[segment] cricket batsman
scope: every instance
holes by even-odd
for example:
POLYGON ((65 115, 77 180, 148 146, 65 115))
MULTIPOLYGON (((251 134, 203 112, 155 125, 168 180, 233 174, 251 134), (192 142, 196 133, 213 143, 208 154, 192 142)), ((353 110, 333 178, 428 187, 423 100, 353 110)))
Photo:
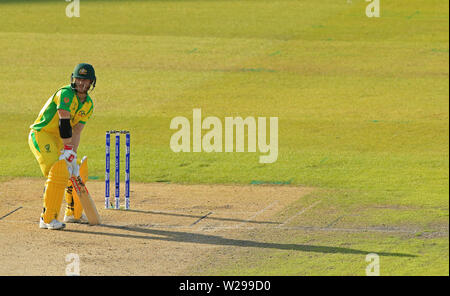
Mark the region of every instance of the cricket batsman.
POLYGON ((31 130, 29 134, 28 142, 31 150, 38 162, 43 175, 47 178, 43 195, 43 209, 40 219, 39 227, 43 229, 65 229, 65 223, 88 223, 87 219, 83 212, 81 202, 72 190, 72 185, 69 180, 72 175, 81 177, 84 183, 88 180, 86 156, 81 162, 77 161, 77 154, 81 133, 93 112, 93 101, 87 92, 95 88, 96 81, 95 70, 91 64, 81 63, 76 66, 72 74, 70 84, 59 89, 48 99, 34 123, 30 126, 31 130), (64 195, 67 205, 65 210, 64 223, 57 220, 64 195))

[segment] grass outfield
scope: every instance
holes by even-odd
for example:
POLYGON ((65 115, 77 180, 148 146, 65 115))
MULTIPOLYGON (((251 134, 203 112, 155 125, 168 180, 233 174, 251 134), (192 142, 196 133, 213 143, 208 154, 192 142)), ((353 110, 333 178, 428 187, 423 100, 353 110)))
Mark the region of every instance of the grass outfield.
MULTIPOLYGON (((421 230, 411 237, 387 237, 383 234, 346 236, 325 232, 314 233, 311 239, 318 244, 351 244, 356 248, 368 249, 381 243, 380 252, 388 250, 414 254, 419 258, 391 258, 384 274, 449 274, 448 227, 449 179, 449 83, 448 2, 438 0, 381 2, 381 18, 367 18, 365 14, 366 1, 88 1, 81 0, 81 18, 69 18, 65 16, 66 1, 2 1, 0 5, 0 90, 2 138, 0 142, 0 182, 16 177, 41 177, 40 170, 28 147, 27 139, 29 127, 47 99, 58 87, 67 84, 73 67, 84 60, 95 65, 98 79, 97 87, 93 94, 95 110, 83 133, 79 154, 89 155, 91 177, 104 178, 104 131, 111 129, 130 129, 132 139, 132 180, 138 182, 251 184, 256 183, 284 183, 320 188, 314 197, 321 197, 324 213, 332 206, 336 216, 349 215, 342 223, 352 227, 379 227, 383 225, 421 230), (193 108, 201 108, 203 117, 250 116, 279 116, 279 158, 274 164, 259 164, 259 153, 174 153, 169 148, 170 137, 175 131, 169 129, 171 119, 177 116, 192 118, 193 108), (442 233, 436 237, 427 236, 429 232, 442 233)), ((238 253, 238 267, 221 264, 203 271, 218 274, 298 274, 335 274, 353 273, 347 262, 334 269, 327 269, 327 262, 342 261, 347 254, 317 256, 310 260, 302 251, 288 257, 281 251, 264 249, 250 254, 238 253)), ((305 222, 312 227, 317 217, 304 216, 305 222)), ((305 239, 280 236, 280 240, 297 242, 305 239)))

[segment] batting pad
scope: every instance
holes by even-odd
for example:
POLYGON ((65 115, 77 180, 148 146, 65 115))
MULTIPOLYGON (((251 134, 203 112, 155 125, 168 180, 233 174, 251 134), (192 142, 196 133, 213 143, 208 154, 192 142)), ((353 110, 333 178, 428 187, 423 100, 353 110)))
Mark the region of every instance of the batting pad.
POLYGON ((58 218, 59 211, 61 207, 62 200, 69 176, 68 169, 65 160, 59 160, 52 166, 49 172, 47 180, 45 184, 45 188, 43 205, 44 209, 41 216, 45 223, 49 223, 54 219, 58 218))

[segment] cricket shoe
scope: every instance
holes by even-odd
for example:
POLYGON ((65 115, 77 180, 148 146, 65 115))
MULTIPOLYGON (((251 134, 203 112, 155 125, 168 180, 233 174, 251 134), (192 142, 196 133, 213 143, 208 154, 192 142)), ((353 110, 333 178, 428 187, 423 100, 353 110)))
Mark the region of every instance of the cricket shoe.
POLYGON ((83 212, 80 218, 81 219, 75 219, 73 215, 67 216, 65 214, 64 218, 64 222, 67 223, 73 223, 84 224, 88 224, 88 220, 85 214, 83 212))
POLYGON ((44 229, 48 229, 55 230, 64 229, 66 225, 64 223, 57 221, 59 220, 54 219, 49 223, 45 223, 42 217, 40 219, 39 228, 44 229))

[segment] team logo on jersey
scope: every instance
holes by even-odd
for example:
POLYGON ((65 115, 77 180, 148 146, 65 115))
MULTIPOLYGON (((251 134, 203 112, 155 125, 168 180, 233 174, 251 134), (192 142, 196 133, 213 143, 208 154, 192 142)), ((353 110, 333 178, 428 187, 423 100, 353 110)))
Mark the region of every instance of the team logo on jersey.
POLYGON ((67 103, 65 104, 69 103, 70 99, 68 97, 64 97, 63 101, 65 102, 63 103, 67 103))
POLYGON ((44 147, 47 153, 48 151, 48 153, 51 152, 50 149, 50 144, 45 145, 44 147))
POLYGON ((79 116, 83 116, 82 117, 86 115, 85 112, 86 111, 81 110, 79 114, 81 115, 79 116))
POLYGON ((79 71, 79 74, 82 75, 87 75, 87 70, 83 68, 82 67, 79 71))

